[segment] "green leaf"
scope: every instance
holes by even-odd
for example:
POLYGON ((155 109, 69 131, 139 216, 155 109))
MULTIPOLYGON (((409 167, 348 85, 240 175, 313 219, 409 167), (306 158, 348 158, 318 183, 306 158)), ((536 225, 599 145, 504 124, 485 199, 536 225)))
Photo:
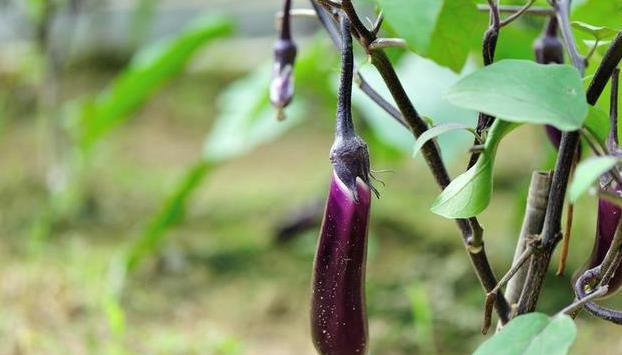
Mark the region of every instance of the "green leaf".
POLYGON ((588 107, 581 79, 576 69, 567 65, 544 65, 524 60, 503 60, 475 71, 454 85, 447 94, 447 99, 452 103, 458 106, 475 110, 499 117, 505 120, 520 123, 550 124, 564 131, 580 129, 588 113, 588 107))
POLYGON ((608 137, 610 126, 610 121, 607 113, 606 113, 599 107, 590 105, 589 108, 588 115, 585 121, 584 125, 600 139, 604 141, 608 137))
POLYGON ((474 353, 474 355, 562 355, 567 354, 576 336, 576 327, 572 319, 566 315, 559 315, 551 318, 544 314, 540 313, 529 313, 515 318, 506 325, 501 331, 481 345, 474 353))
POLYGON ((453 0, 376 0, 382 9, 386 19, 394 30, 405 40, 413 51, 457 72, 463 67, 474 39, 482 36, 485 22, 477 10, 475 4, 472 0, 457 1, 453 0))
POLYGON ((165 233, 169 227, 179 222, 185 212, 185 206, 192 193, 200 184, 211 170, 213 166, 207 162, 201 160, 188 169, 174 188, 172 192, 160 209, 151 219, 142 233, 132 244, 125 257, 126 270, 130 271, 136 267, 143 258, 151 254, 158 249, 164 239, 165 233))
POLYGON ((429 129, 417 138, 415 146, 413 150, 412 156, 415 157, 424 144, 438 136, 451 131, 460 130, 464 130, 475 134, 473 128, 467 125, 458 123, 449 123, 445 124, 441 124, 433 127, 429 129))
POLYGON ((498 146, 502 138, 518 125, 501 120, 496 120, 491 128, 485 144, 484 150, 475 165, 452 181, 440 194, 434 202, 431 208, 431 211, 444 217, 453 219, 458 218, 467 218, 475 216, 481 212, 488 206, 492 194, 493 184, 492 184, 494 161, 498 146))
POLYGON ((611 156, 602 156, 598 157, 591 157, 581 162, 577 167, 571 184, 569 188, 569 198, 572 203, 576 202, 579 197, 585 193, 600 176, 613 168, 618 163, 618 158, 611 156))
POLYGON ((620 18, 622 15, 622 1, 618 0, 611 0, 607 1, 597 0, 587 0, 577 6, 572 12, 572 18, 583 22, 596 24, 599 26, 606 26, 614 28, 620 25, 620 18))
POLYGON ((194 22, 185 30, 174 38, 143 50, 136 55, 132 62, 107 88, 92 101, 87 101, 82 108, 79 124, 79 140, 81 147, 85 150, 89 148, 110 129, 124 121, 142 105, 158 89, 182 70, 194 53, 210 41, 228 34, 232 31, 233 26, 229 20, 218 17, 207 17, 194 22))
POLYGON ((619 32, 609 27, 603 26, 597 26, 591 25, 587 23, 579 21, 572 21, 571 25, 576 29, 586 33, 590 34, 599 40, 611 38, 615 36, 619 32))

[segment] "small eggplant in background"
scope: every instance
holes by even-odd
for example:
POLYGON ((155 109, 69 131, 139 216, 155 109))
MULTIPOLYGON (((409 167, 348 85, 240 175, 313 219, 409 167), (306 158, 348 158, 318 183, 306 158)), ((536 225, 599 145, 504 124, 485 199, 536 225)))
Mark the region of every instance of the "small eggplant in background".
POLYGON ((269 97, 272 104, 278 111, 277 117, 280 121, 285 118, 283 110, 292 100, 294 93, 294 83, 293 70, 297 52, 297 48, 292 39, 290 27, 290 18, 291 0, 285 0, 282 20, 279 37, 274 46, 274 63, 271 83, 269 97))

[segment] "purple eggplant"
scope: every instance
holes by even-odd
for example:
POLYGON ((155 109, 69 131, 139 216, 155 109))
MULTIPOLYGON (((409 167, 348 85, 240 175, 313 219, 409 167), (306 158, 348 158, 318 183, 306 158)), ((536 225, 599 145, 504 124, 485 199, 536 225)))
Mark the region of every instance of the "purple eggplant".
MULTIPOLYGON (((612 243, 619 223, 622 210, 619 206, 605 199, 599 199, 598 204, 597 228, 594 245, 590 256, 586 264, 573 276, 573 284, 588 270, 600 265, 603 261, 612 243)), ((610 130, 607 142, 607 146, 609 153, 615 156, 621 156, 622 152, 619 147, 618 134, 618 92, 619 70, 615 70, 611 79, 610 130)), ((600 178, 600 189, 619 196, 622 195, 622 186, 612 179, 611 173, 605 173, 600 178)), ((603 298, 610 296, 618 292, 622 286, 622 263, 610 279, 608 291, 603 298)))
POLYGON ((371 196, 371 191, 368 185, 361 180, 357 180, 358 203, 354 199, 354 195, 334 172, 331 184, 315 260, 311 312, 312 334, 315 346, 320 354, 346 355, 351 354, 365 354, 367 346, 367 321, 365 307, 364 287, 367 241, 367 233, 371 196))
POLYGON ((297 48, 292 39, 290 27, 290 18, 291 0, 285 0, 284 5, 283 15, 281 23, 280 34, 274 46, 274 63, 269 95, 271 103, 278 111, 277 118, 282 119, 285 117, 282 111, 292 100, 294 93, 294 83, 293 70, 297 52, 297 48))
MULTIPOLYGON (((590 256, 588 260, 577 273, 573 276, 573 284, 575 284, 577 279, 586 271, 600 265, 604 259, 612 242, 619 222, 622 211, 620 207, 613 203, 604 199, 599 199, 598 204, 598 209, 596 233, 594 245, 590 256)), ((603 298, 614 294, 622 287, 622 263, 609 282, 609 288, 607 293, 603 298)), ((621 190, 618 188, 611 191, 620 194, 621 190)))
POLYGON ((370 182, 370 169, 367 145, 355 132, 351 115, 351 95, 353 71, 352 39, 348 20, 344 17, 341 21, 341 30, 343 38, 341 79, 339 92, 335 136, 335 140, 330 152, 330 159, 333 166, 333 174, 316 253, 313 271, 311 306, 311 331, 314 344, 320 355, 346 355, 367 353, 367 323, 364 288, 368 221, 370 212, 371 192, 376 192, 370 182))

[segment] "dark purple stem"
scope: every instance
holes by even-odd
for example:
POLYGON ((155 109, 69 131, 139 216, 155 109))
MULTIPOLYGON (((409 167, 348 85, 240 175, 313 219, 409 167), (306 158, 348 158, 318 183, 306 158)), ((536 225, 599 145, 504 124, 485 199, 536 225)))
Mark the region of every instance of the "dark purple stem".
POLYGON ((619 69, 616 68, 613 73, 611 79, 611 86, 610 109, 610 131, 608 139, 608 148, 611 153, 616 155, 619 153, 619 149, 618 144, 619 144, 618 135, 618 101, 619 79, 619 69))
POLYGON ((351 113, 351 96, 353 76, 353 47, 352 49, 351 26, 349 20, 344 16, 341 20, 342 43, 341 54, 342 61, 341 66, 341 70, 340 85, 338 93, 338 101, 336 127, 336 137, 343 139, 350 139, 355 136, 351 113))
POLYGON ((281 24, 280 39, 283 40, 291 40, 290 17, 291 4, 291 0, 285 0, 284 3, 283 11, 283 15, 281 24))

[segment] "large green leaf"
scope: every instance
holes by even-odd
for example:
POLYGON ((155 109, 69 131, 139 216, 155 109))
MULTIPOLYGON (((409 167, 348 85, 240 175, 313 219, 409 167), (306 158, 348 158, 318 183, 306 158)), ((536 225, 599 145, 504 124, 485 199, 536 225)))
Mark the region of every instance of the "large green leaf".
POLYGON ((566 315, 559 315, 552 318, 544 314, 538 313, 529 313, 515 318, 504 327, 501 331, 481 345, 474 353, 474 355, 562 355, 567 354, 576 336, 576 327, 572 319, 566 315))
POLYGON ((568 190, 570 202, 575 202, 581 195, 585 193, 600 176, 614 167, 619 160, 615 157, 611 156, 601 156, 599 157, 591 157, 580 163, 577 167, 571 184, 568 190))
POLYGON ((485 18, 478 13, 474 1, 470 0, 376 0, 382 9, 387 20, 391 26, 400 36, 406 40, 410 48, 418 54, 429 58, 444 66, 448 67, 457 72, 462 68, 464 64, 475 38, 481 38, 486 23, 485 18))
POLYGON ((487 138, 485 143, 484 150, 475 165, 452 181, 441 193, 434 202, 431 208, 432 212, 447 218, 466 218, 475 216, 484 210, 489 204, 492 193, 493 186, 492 182, 494 162, 495 157, 498 146, 502 138, 518 125, 498 119, 493 125, 487 138))
POLYGON ((588 105, 585 98, 585 93, 581 79, 576 69, 567 65, 542 65, 531 61, 521 60, 504 60, 480 69, 472 73, 453 86, 449 91, 447 95, 448 100, 458 106, 475 110, 499 117, 512 122, 525 123, 550 124, 561 130, 575 130, 581 127, 588 113, 588 105))
POLYGON ((126 119, 140 107, 156 90, 181 71, 192 56, 197 50, 210 41, 223 36, 231 32, 233 27, 229 20, 219 17, 207 17, 193 22, 188 28, 174 38, 147 48, 138 53, 129 66, 99 95, 94 100, 85 102, 78 121, 79 141, 80 145, 83 149, 87 149, 109 130, 126 119))

